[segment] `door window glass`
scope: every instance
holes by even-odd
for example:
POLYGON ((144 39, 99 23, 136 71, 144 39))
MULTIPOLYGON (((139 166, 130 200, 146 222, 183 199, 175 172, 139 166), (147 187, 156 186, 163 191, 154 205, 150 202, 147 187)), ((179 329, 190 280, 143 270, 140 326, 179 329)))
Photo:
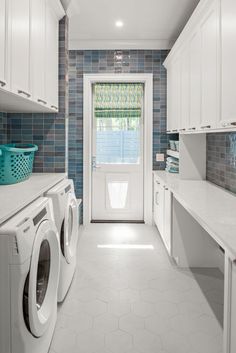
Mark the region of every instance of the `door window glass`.
POLYGON ((48 241, 47 240, 43 240, 43 241, 40 248, 39 256, 37 273, 36 292, 36 302, 38 311, 41 307, 43 303, 47 290, 50 272, 50 246, 48 241))
POLYGON ((107 83, 103 84, 94 84, 94 119, 96 138, 96 164, 140 164, 141 136, 141 126, 143 110, 143 84, 137 83, 107 83))

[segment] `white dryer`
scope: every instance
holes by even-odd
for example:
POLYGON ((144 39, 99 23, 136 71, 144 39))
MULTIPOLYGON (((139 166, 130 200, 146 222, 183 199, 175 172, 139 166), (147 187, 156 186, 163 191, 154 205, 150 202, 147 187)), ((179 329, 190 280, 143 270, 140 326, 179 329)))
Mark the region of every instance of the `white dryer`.
POLYGON ((79 233, 79 228, 78 205, 74 190, 74 185, 72 180, 65 179, 48 191, 45 196, 52 199, 54 212, 55 221, 59 234, 61 252, 60 273, 58 292, 58 302, 62 302, 64 299, 68 291, 74 275, 76 267, 77 246, 79 233))
POLYGON ((0 227, 0 353, 47 353, 49 349, 56 321, 57 313, 57 294, 59 274, 60 257, 58 235, 56 227, 53 220, 52 205, 51 200, 44 198, 39 198, 0 227))

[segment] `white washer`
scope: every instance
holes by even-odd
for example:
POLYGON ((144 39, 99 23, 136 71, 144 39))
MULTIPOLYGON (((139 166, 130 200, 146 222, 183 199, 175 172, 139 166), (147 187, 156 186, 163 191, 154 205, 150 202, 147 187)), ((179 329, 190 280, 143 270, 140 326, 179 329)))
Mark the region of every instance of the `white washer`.
POLYGON ((58 233, 53 220, 53 213, 51 200, 44 198, 39 198, 0 227, 0 353, 46 353, 49 349, 56 321, 57 313, 57 294, 59 274, 60 258, 60 251, 58 237, 58 233))
POLYGON ((79 233, 79 228, 78 205, 74 190, 74 185, 72 180, 65 179, 47 192, 46 196, 52 199, 54 212, 55 220, 59 235, 61 251, 60 274, 58 290, 58 302, 62 302, 67 294, 75 272, 76 266, 77 245, 79 233))

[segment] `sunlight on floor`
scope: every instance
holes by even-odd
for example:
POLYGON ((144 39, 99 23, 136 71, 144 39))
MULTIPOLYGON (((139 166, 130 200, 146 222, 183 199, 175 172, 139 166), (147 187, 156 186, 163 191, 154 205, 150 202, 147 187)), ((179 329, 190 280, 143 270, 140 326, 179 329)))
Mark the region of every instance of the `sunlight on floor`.
POLYGON ((117 249, 136 249, 149 250, 153 250, 154 248, 154 246, 153 245, 137 244, 100 244, 96 246, 98 247, 97 248, 117 249))

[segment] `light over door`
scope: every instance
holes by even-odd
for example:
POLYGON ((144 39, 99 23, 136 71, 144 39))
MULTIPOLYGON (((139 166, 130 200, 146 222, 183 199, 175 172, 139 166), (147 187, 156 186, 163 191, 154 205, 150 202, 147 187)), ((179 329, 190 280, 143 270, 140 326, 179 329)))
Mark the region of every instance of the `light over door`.
POLYGON ((124 221, 143 221, 144 218, 143 213, 143 95, 144 91, 143 84, 117 83, 119 84, 95 84, 93 88, 93 135, 92 148, 93 152, 92 161, 92 220, 124 221))

